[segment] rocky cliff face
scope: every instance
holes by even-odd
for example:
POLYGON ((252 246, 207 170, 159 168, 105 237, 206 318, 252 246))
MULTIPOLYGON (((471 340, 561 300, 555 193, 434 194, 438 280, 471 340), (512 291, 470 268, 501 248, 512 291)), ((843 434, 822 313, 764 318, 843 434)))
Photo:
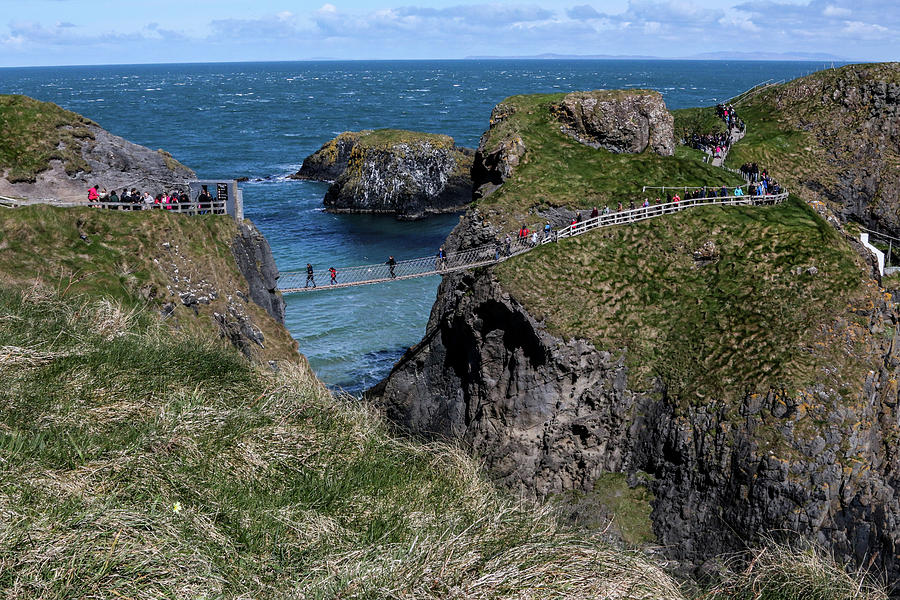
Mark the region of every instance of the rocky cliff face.
MULTIPOLYGON (((871 567, 895 582, 900 576, 900 496, 898 490, 900 424, 898 304, 880 288, 840 230, 841 224, 823 207, 830 226, 799 204, 772 212, 701 213, 695 223, 688 212, 676 224, 655 224, 632 234, 595 233, 564 245, 547 247, 488 270, 444 276, 424 337, 370 394, 396 423, 417 434, 458 439, 482 459, 500 483, 540 497, 570 490, 593 493, 611 472, 652 491, 651 529, 670 556, 698 570, 723 553, 742 550, 768 536, 814 540, 831 549, 839 559, 871 567), (663 306, 658 322, 651 314, 663 306)), ((476 182, 484 192, 507 180, 518 186, 521 160, 538 160, 531 149, 509 153, 499 144, 514 139, 516 113, 500 105, 476 157, 476 182)), ((469 210, 445 246, 454 249, 483 244, 503 233, 490 202, 469 210)), ((580 172, 595 166, 573 165, 580 172)))
POLYGON ((162 150, 155 151, 111 134, 92 121, 51 104, 20 96, 1 96, 0 101, 0 120, 6 119, 3 145, 16 143, 16 139, 29 140, 30 148, 10 148, 12 156, 29 157, 23 164, 0 164, 0 195, 32 199, 53 199, 67 201, 87 200, 87 188, 96 184, 109 190, 135 187, 142 191, 154 193, 176 189, 183 190, 189 180, 196 178, 196 174, 162 150))
POLYGON ((392 130, 381 130, 343 134, 306 159, 294 178, 333 181, 324 198, 325 207, 332 212, 391 213, 402 219, 418 219, 430 214, 459 211, 472 200, 471 168, 472 151, 455 146, 451 137, 392 130))
POLYGON ((232 251, 239 270, 249 285, 249 297, 280 324, 284 326, 285 304, 283 297, 277 290, 277 283, 279 272, 267 240, 248 219, 238 225, 238 232, 232 244, 232 251))
POLYGON ((823 384, 807 388, 799 398, 773 390, 767 395, 748 394, 735 404, 714 399, 696 405, 671 396, 661 380, 649 388, 635 387, 626 364, 627 349, 604 350, 580 339, 565 340, 553 335, 498 284, 489 271, 445 277, 423 341, 404 356, 387 379, 370 392, 395 422, 416 433, 459 439, 477 455, 500 482, 521 491, 541 496, 574 489, 590 491, 604 473, 619 472, 646 483, 653 493, 652 530, 671 556, 696 567, 723 553, 741 550, 768 535, 815 540, 831 548, 839 559, 872 565, 895 579, 900 575, 896 546, 900 543, 900 500, 894 483, 900 464, 894 444, 898 438, 897 380, 898 370, 896 312, 873 291, 874 304, 857 312, 858 323, 836 323, 835 339, 865 338, 869 331, 894 331, 891 337, 868 337, 869 350, 880 357, 883 367, 866 375, 859 394, 851 403, 823 384))
POLYGON ((669 156, 674 155, 674 121, 659 92, 643 90, 623 91, 598 90, 589 92, 576 92, 566 95, 564 99, 553 107, 553 111, 560 122, 564 132, 579 141, 595 148, 602 148, 617 153, 639 153, 648 149, 660 155, 669 156))

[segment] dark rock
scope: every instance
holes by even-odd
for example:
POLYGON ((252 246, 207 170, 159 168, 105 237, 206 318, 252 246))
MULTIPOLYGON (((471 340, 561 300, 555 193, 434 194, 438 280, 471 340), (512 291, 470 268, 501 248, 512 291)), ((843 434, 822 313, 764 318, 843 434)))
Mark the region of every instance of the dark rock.
POLYGON ((238 225, 239 231, 232 244, 232 251, 239 270, 247 281, 251 299, 282 325, 284 324, 285 304, 283 297, 277 289, 277 282, 279 275, 270 247, 265 237, 248 219, 238 225))
POLYGON ((304 161, 304 165, 294 178, 333 181, 324 198, 325 207, 332 212, 367 213, 391 213, 402 219, 417 219, 429 214, 459 211, 472 200, 471 170, 472 151, 455 146, 451 137, 402 131, 382 130, 342 134, 304 161))

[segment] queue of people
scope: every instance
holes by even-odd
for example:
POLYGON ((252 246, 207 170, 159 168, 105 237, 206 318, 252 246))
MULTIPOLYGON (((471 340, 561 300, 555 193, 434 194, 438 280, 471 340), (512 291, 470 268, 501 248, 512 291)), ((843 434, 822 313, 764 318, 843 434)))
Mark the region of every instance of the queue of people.
POLYGON ((122 210, 142 210, 156 208, 171 210, 178 210, 183 206, 195 207, 202 215, 214 210, 212 196, 204 186, 196 200, 192 200, 187 192, 172 191, 153 195, 146 191, 142 192, 133 187, 131 189, 123 188, 120 195, 116 189, 109 191, 95 184, 88 190, 87 195, 88 202, 92 207, 122 210))

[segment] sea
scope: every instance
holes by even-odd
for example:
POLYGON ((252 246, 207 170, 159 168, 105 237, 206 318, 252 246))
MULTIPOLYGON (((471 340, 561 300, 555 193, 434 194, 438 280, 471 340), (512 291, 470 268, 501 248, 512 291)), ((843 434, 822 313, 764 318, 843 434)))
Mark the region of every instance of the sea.
MULTIPOLYGON (((382 263, 392 254, 398 260, 433 255, 460 217, 448 214, 415 222, 400 222, 389 216, 336 215, 323 212, 322 203, 327 183, 288 180, 306 157, 342 131, 383 128, 399 128, 451 135, 459 145, 476 148, 495 105, 510 95, 600 89, 650 88, 661 92, 669 108, 714 105, 765 81, 789 80, 834 65, 815 62, 628 60, 464 60, 456 61, 349 61, 189 64, 0 68, 0 94, 18 93, 54 103, 92 119, 112 133, 154 149, 164 148, 204 179, 248 177, 242 185, 246 215, 266 235, 281 271, 303 269, 308 261, 318 269, 382 263)), ((320 378, 331 387, 357 395, 384 377, 406 349, 421 340, 440 278, 428 278, 286 296, 286 325, 320 378)))

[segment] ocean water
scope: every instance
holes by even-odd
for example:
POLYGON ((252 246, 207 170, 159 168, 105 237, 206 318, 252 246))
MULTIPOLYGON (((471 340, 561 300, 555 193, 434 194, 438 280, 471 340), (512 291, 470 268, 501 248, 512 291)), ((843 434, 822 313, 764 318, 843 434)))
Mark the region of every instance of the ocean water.
MULTIPOLYGON (((327 184, 287 180, 285 176, 297 170, 303 159, 341 131, 390 127, 449 134, 461 145, 476 147, 494 105, 510 95, 608 88, 649 88, 661 91, 670 109, 715 104, 766 80, 790 79, 826 67, 822 63, 790 62, 528 60, 489 60, 481 61, 391 61, 254 63, 20 68, 0 69, 0 93, 19 93, 52 102, 89 117, 114 134, 152 148, 164 148, 203 178, 251 178, 243 185, 246 215, 267 235, 280 270, 302 269, 308 261, 319 269, 382 262, 392 253, 398 260, 433 254, 459 218, 451 214, 409 224, 388 216, 330 215, 320 208, 327 184)), ((329 385, 357 393, 384 377, 403 352, 422 337, 439 280, 435 277, 287 297, 287 326, 320 377, 329 385)))

